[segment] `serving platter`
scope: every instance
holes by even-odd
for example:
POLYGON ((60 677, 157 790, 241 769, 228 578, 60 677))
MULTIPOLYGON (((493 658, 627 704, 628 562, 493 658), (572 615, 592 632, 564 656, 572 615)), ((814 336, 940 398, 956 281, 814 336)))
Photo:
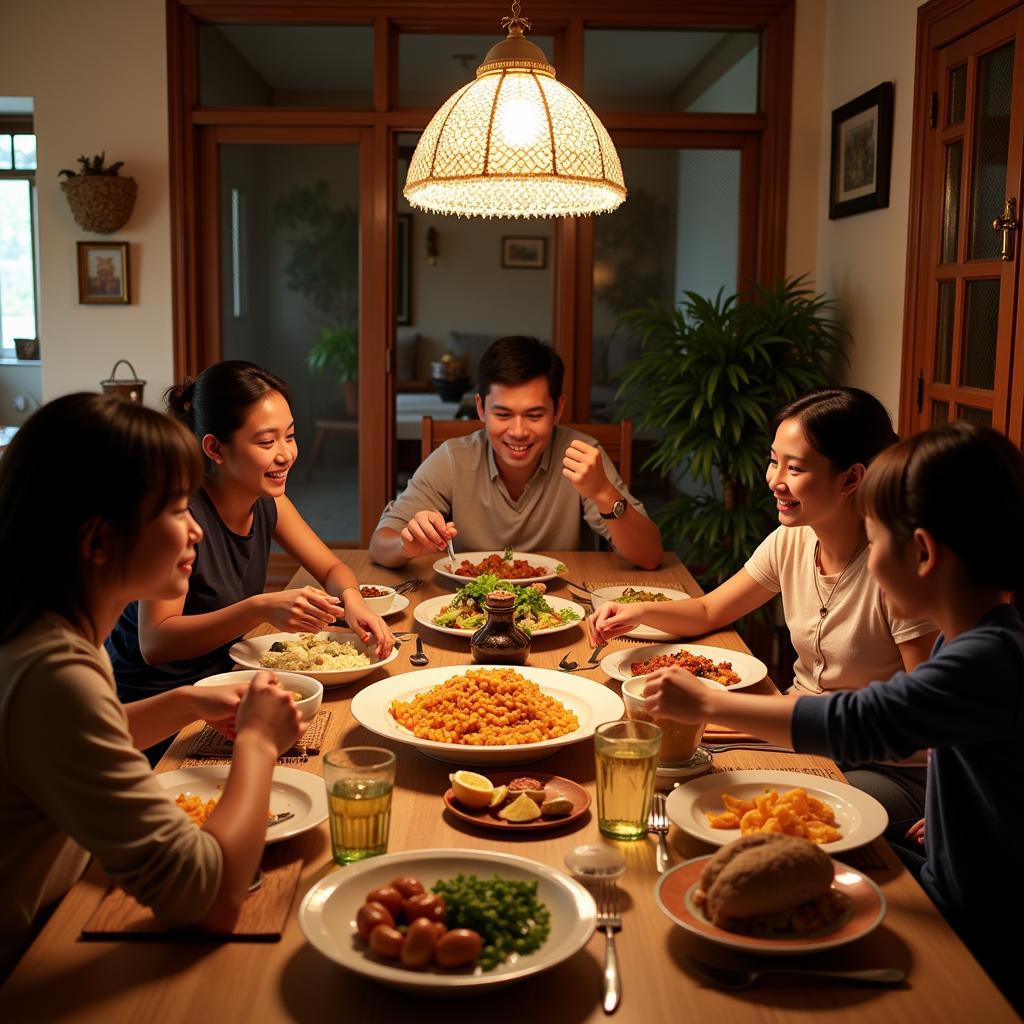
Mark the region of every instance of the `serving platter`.
POLYGON ((716 846, 721 846, 740 838, 740 829, 713 829, 708 823, 707 812, 718 813, 725 810, 721 800, 722 792, 748 801, 770 789, 782 791, 802 787, 807 793, 829 804, 835 812, 836 826, 842 833, 841 839, 821 845, 822 850, 831 855, 860 847, 879 837, 888 825, 888 816, 884 807, 870 795, 847 784, 807 773, 776 770, 739 770, 718 772, 685 782, 672 791, 666 802, 666 810, 671 821, 690 836, 716 846))
MULTIPOLYGON (((294 837, 321 824, 327 817, 327 799, 323 779, 318 775, 281 766, 273 768, 269 811, 276 815, 289 812, 295 817, 268 827, 266 842, 270 844, 294 837)), ((221 797, 231 765, 204 765, 156 773, 153 778, 174 798, 180 793, 197 796, 204 800, 221 797)))
MULTIPOLYGON (((414 617, 417 622, 432 629, 445 634, 470 638, 478 627, 467 629, 460 629, 448 626, 437 625, 431 620, 441 613, 442 608, 450 604, 452 599, 451 595, 441 595, 419 603, 414 610, 414 617)), ((579 619, 552 627, 534 630, 530 636, 538 637, 561 632, 581 626, 587 613, 582 606, 566 599, 545 594, 545 599, 555 612, 570 610, 578 615, 579 619)))
MULTIPOLYGON (((565 568, 563 564, 554 558, 529 552, 512 551, 512 560, 519 559, 524 560, 534 567, 545 569, 544 575, 510 579, 502 581, 524 585, 556 579, 565 568)), ((451 559, 446 555, 433 562, 433 569, 441 576, 457 582, 461 585, 477 577, 456 574, 453 570, 451 559)), ((504 551, 482 551, 456 552, 456 559, 458 564, 465 560, 475 564, 492 555, 504 556, 504 551)))
POLYGON ((492 989, 532 976, 556 966, 581 950, 591 936, 597 919, 594 899, 582 885, 551 867, 520 856, 497 852, 453 849, 430 849, 381 855, 332 872, 315 884, 303 897, 299 910, 299 924, 308 942, 322 954, 351 971, 393 987, 433 995, 450 995, 492 989), (537 883, 537 897, 550 911, 550 933, 541 947, 534 952, 503 963, 486 973, 480 967, 448 971, 435 966, 416 972, 372 956, 355 934, 355 917, 368 892, 390 883, 397 876, 408 875, 418 878, 428 890, 438 880, 451 878, 461 873, 487 877, 497 874, 506 879, 537 883))
MULTIPOLYGON (((664 595, 670 600, 689 599, 690 595, 681 590, 642 583, 632 583, 598 588, 591 592, 593 606, 596 611, 601 606, 617 599, 627 587, 664 595)), ((666 632, 653 627, 641 624, 624 636, 634 639, 645 640, 677 640, 679 635, 666 632)))
MULTIPOLYGON (((370 657, 370 664, 347 669, 318 671, 288 668, 280 670, 309 676, 319 681, 325 687, 341 686, 354 682, 389 664, 398 657, 399 645, 395 644, 387 658, 377 660, 374 641, 365 644, 355 633, 333 630, 320 632, 320 636, 352 643, 356 650, 370 657)), ((249 669, 263 669, 259 659, 275 642, 295 640, 302 634, 285 632, 260 635, 238 641, 229 650, 229 655, 236 664, 249 669)))
POLYGON ((701 874, 707 862, 711 859, 710 855, 688 860, 662 875, 655 886, 655 898, 660 910, 680 927, 717 945, 749 953, 773 956, 789 956, 815 953, 854 942, 868 934, 880 925, 887 911, 887 900, 877 884, 864 874, 840 862, 834 862, 835 871, 834 888, 848 897, 850 904, 848 912, 831 927, 822 931, 789 937, 783 936, 764 938, 744 935, 719 928, 706 918, 695 900, 701 874))
POLYGON ((733 669, 740 677, 740 682, 726 687, 733 691, 751 687, 762 681, 767 675, 767 666, 752 655, 729 649, 683 643, 666 643, 641 647, 631 647, 608 654, 600 662, 601 669, 609 676, 622 682, 633 678, 630 667, 633 663, 650 660, 661 655, 670 655, 682 651, 708 658, 716 663, 729 662, 733 669))
POLYGON ((525 763, 541 759, 562 747, 590 738, 598 724, 620 719, 625 711, 621 698, 609 688, 584 677, 573 677, 561 672, 527 666, 516 666, 513 670, 525 678, 537 684, 543 693, 558 700, 578 717, 580 724, 576 730, 558 738, 527 744, 479 746, 441 742, 420 738, 397 722, 390 711, 392 701, 408 701, 453 677, 490 666, 464 664, 425 669, 400 674, 367 686, 353 697, 350 707, 353 717, 368 730, 387 739, 411 746, 430 756, 447 762, 464 765, 500 765, 525 763))

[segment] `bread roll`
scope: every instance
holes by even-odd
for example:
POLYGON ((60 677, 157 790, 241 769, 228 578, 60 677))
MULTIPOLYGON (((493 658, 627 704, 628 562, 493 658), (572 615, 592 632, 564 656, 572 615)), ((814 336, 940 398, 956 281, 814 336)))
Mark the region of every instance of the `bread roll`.
POLYGON ((807 901, 816 899, 827 893, 833 881, 834 871, 831 859, 819 846, 805 839, 771 834, 757 834, 744 837, 719 851, 705 869, 700 882, 707 895, 707 911, 712 921, 717 924, 731 918, 742 918, 773 914, 791 909, 807 901))

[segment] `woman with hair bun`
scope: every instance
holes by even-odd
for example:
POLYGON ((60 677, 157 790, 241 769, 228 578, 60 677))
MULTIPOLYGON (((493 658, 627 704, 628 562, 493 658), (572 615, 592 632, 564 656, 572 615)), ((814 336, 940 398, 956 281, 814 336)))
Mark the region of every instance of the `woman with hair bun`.
MULTIPOLYGON (((874 679, 888 678, 900 669, 910 670, 928 656, 935 637, 935 625, 925 618, 907 618, 895 613, 867 571, 867 535, 855 496, 870 463, 897 440, 887 411, 873 395, 853 387, 830 387, 805 395, 783 408, 774 419, 766 482, 774 496, 780 526, 763 541, 739 572, 703 598, 663 603, 606 604, 587 623, 593 641, 604 643, 642 623, 683 636, 702 635, 722 628, 781 594, 785 619, 796 654, 790 696, 862 688, 874 679)), ((914 848, 924 804, 926 754, 922 751, 900 764, 843 765, 850 782, 876 797, 886 807, 890 820, 887 839, 914 848)))
POLYGON ((232 668, 228 648, 250 630, 266 622, 282 631, 315 632, 331 626, 340 614, 365 643, 374 639, 379 657, 386 657, 395 641, 383 620, 366 608, 355 576, 315 534, 285 494, 286 480, 298 454, 288 388, 277 376, 247 361, 222 361, 207 368, 196 379, 171 388, 166 395, 168 411, 188 427, 198 441, 205 463, 205 476, 189 507, 206 536, 198 551, 187 593, 170 600, 145 601, 127 606, 107 643, 122 701, 129 702, 232 668), (264 594, 270 546, 274 540, 321 584, 264 594))

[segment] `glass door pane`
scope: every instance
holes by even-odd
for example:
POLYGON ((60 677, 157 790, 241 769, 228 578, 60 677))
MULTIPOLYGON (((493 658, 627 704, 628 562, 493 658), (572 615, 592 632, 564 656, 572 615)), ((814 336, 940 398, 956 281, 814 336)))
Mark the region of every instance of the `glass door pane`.
POLYGON ((618 323, 623 313, 645 306, 651 299, 672 308, 684 302, 687 290, 712 298, 723 288, 725 296, 736 294, 739 274, 740 150, 660 149, 618 147, 630 193, 628 202, 612 212, 594 220, 593 332, 591 366, 591 420, 613 421, 618 405, 615 395, 622 370, 641 355, 640 341, 618 323))
POLYGON ((251 360, 285 379, 292 391, 299 457, 289 476, 287 493, 314 531, 327 541, 359 541, 358 411, 359 149, 357 145, 230 144, 220 145, 221 275, 222 344, 223 358, 251 360))
POLYGON ((481 356, 494 340, 507 335, 529 335, 553 343, 553 220, 516 220, 444 217, 411 208, 401 193, 419 133, 398 134, 396 180, 398 219, 396 282, 398 289, 396 336, 396 427, 399 492, 419 463, 422 416, 437 418, 475 417, 476 368, 481 356))

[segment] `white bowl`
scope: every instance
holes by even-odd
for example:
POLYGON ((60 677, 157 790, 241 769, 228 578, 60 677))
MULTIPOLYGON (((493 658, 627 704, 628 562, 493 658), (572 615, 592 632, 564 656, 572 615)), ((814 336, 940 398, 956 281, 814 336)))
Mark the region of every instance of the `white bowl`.
POLYGON ((534 743, 482 746, 441 742, 421 738, 398 723, 390 712, 392 700, 408 701, 450 678, 472 670, 503 668, 495 665, 464 664, 429 668, 400 674, 365 687, 353 697, 350 707, 353 718, 368 730, 387 739, 409 745, 434 758, 459 765, 507 765, 525 763, 546 757, 558 749, 589 739, 599 724, 620 719, 625 711, 622 700, 612 689, 585 677, 573 677, 561 672, 527 666, 512 667, 515 672, 538 685, 545 694, 555 698, 578 716, 579 728, 563 736, 534 743))
MULTIPOLYGON (((545 971, 578 953, 590 939, 596 923, 596 906, 593 898, 582 885, 554 868, 521 856, 494 851, 459 849, 429 849, 376 856, 327 874, 304 894, 298 913, 299 924, 308 942, 322 954, 351 971, 393 987, 426 994, 451 996, 466 993, 481 993, 545 971), (429 889, 438 879, 449 879, 461 873, 487 878, 496 874, 511 880, 537 883, 537 899, 546 905, 550 913, 550 932, 545 942, 534 952, 503 963, 486 973, 480 969, 449 971, 431 966, 419 972, 373 958, 355 938, 355 916, 367 893, 401 875, 415 876, 429 889)), ((468 1015, 451 1013, 445 1016, 463 1017, 468 1015)))
MULTIPOLYGON (((319 681, 325 687, 345 685, 354 682, 392 662, 398 655, 399 648, 396 644, 387 658, 378 661, 375 649, 375 640, 365 643, 352 632, 331 630, 330 637, 349 642, 360 652, 370 657, 370 664, 352 668, 327 671, 309 671, 291 670, 292 673, 304 675, 319 681)), ((261 669, 260 658, 274 642, 293 640, 300 634, 290 633, 276 633, 252 637, 238 642, 230 648, 229 655, 235 663, 244 668, 261 669)))
MULTIPOLYGON (((296 705, 302 720, 307 721, 314 717, 321 706, 323 694, 323 687, 321 683, 309 676, 296 673, 274 671, 280 686, 302 695, 296 698, 296 705)), ((248 685, 256 674, 256 670, 243 670, 217 674, 198 681, 193 685, 204 687, 212 687, 243 684, 248 685)))
POLYGON ((382 616, 388 613, 392 608, 395 597, 395 589, 389 586, 374 583, 370 584, 365 583, 359 585, 360 593, 367 608, 376 614, 382 616), (380 596, 369 597, 362 593, 364 587, 384 590, 388 593, 380 596))
MULTIPOLYGON (((681 590, 643 583, 630 583, 604 587, 592 591, 592 603, 595 611, 603 605, 616 600, 627 587, 664 595, 671 601, 687 599, 691 596, 681 590)), ((624 636, 636 639, 657 640, 668 640, 677 638, 675 634, 667 633, 654 627, 641 624, 624 636)))

